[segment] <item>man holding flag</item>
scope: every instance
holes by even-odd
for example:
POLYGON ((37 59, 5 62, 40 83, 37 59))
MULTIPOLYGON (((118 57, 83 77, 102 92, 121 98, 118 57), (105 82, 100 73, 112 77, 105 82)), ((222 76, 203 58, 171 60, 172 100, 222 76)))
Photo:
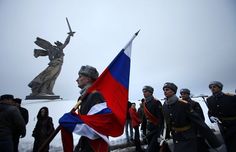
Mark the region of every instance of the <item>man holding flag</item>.
MULTIPOLYGON (((87 92, 87 90, 98 77, 99 73, 98 75, 97 69, 91 66, 87 65, 86 66, 82 66, 80 70, 79 71, 79 76, 77 80, 76 80, 78 84, 78 87, 81 88, 80 94, 82 95, 87 92)), ((93 148, 96 151, 108 151, 108 145, 101 137, 97 137, 95 140, 92 140, 85 136, 82 136, 79 141, 79 142, 74 151, 77 152, 83 151, 88 152, 93 152, 93 148)), ((104 103, 105 102, 101 94, 100 93, 95 91, 95 92, 88 94, 82 101, 80 105, 79 113, 82 115, 84 115, 88 114, 92 107, 95 107, 96 104, 104 103)), ((85 133, 87 134, 91 133, 89 132, 85 133)))
POLYGON ((64 114, 59 121, 62 131, 62 135, 63 147, 65 152, 73 152, 73 143, 72 132, 81 135, 79 142, 74 151, 83 152, 108 152, 108 147, 109 143, 108 136, 116 137, 123 134, 124 126, 126 118, 128 95, 129 82, 130 68, 130 60, 132 41, 138 35, 138 31, 131 39, 128 43, 120 52, 111 63, 103 72, 99 78, 96 68, 86 65, 87 66, 82 66, 79 72, 79 78, 77 79, 78 85, 81 89, 81 97, 79 98, 80 108, 77 113, 72 111, 72 112, 64 114))

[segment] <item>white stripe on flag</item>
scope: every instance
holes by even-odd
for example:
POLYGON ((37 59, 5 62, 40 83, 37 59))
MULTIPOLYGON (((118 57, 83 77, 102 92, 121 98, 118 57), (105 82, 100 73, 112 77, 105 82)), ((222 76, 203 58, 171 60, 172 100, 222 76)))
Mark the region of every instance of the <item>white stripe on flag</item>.
POLYGON ((82 136, 88 137, 90 139, 94 140, 99 138, 99 137, 103 138, 110 146, 110 143, 108 137, 104 135, 99 133, 92 128, 85 124, 77 124, 75 127, 73 132, 76 134, 78 134, 82 136))
POLYGON ((131 53, 132 43, 132 41, 127 47, 124 52, 129 58, 131 57, 131 53))
POLYGON ((93 106, 90 110, 87 115, 92 115, 99 112, 104 109, 107 108, 107 103, 105 102, 101 103, 100 103, 93 106))

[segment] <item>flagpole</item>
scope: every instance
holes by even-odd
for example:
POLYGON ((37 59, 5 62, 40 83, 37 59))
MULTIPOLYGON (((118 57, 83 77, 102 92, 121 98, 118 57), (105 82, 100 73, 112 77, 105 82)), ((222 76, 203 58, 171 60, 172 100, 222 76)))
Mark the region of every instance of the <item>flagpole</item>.
POLYGON ((140 28, 133 36, 126 45, 125 44, 124 50, 128 47, 131 42, 132 44, 132 42, 136 37, 139 33, 140 32, 140 28))

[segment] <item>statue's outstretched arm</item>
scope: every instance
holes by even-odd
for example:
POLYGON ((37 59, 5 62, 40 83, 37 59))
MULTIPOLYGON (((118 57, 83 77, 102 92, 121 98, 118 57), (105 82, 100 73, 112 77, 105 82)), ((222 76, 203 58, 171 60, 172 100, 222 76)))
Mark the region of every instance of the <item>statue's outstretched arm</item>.
POLYGON ((71 35, 69 34, 66 39, 64 43, 61 47, 63 49, 69 44, 71 35))

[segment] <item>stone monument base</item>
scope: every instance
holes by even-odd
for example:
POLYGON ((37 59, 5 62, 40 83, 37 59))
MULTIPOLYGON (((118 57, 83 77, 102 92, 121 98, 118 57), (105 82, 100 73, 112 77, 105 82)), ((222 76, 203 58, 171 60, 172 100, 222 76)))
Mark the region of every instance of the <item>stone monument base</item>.
POLYGON ((25 100, 36 100, 45 99, 52 100, 57 99, 61 99, 59 95, 29 95, 27 96, 26 96, 25 100))

